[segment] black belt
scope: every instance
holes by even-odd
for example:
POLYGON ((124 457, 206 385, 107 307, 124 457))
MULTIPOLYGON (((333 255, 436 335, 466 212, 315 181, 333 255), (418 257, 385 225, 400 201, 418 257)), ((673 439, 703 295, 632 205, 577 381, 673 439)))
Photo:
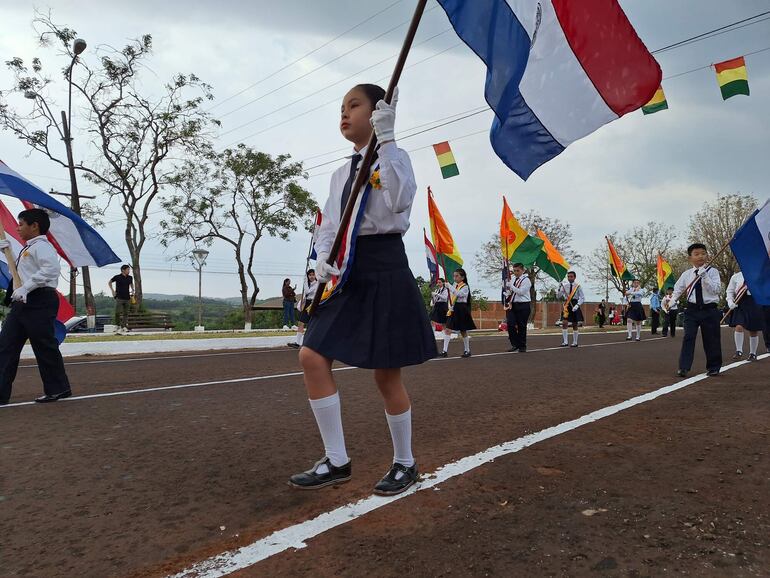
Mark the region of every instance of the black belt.
POLYGON ((688 303, 687 308, 688 309, 699 310, 703 310, 716 309, 718 304, 714 303, 709 303, 701 305, 700 305, 693 303, 688 303))

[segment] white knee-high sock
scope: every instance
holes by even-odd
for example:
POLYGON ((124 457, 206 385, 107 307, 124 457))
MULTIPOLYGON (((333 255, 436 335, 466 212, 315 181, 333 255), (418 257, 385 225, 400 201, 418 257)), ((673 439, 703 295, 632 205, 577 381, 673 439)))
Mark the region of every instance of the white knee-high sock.
POLYGON ((323 442, 326 456, 335 467, 344 466, 349 460, 345 445, 341 416, 341 407, 339 393, 337 392, 327 397, 309 401, 315 417, 323 442))
POLYGON ((641 335, 641 327, 642 327, 641 323, 636 323, 636 338, 639 339, 640 339, 641 335))
POLYGON ((569 344, 568 343, 568 330, 566 329, 562 329, 563 343, 565 345, 569 344))
POLYGON ((302 333, 298 332, 296 336, 296 343, 301 346, 302 346, 304 338, 304 333, 302 333))
POLYGON ((629 320, 627 320, 627 334, 628 338, 631 338, 632 337, 633 327, 633 321, 629 320))
POLYGON ((579 331, 575 329, 574 331, 573 329, 572 338, 573 336, 572 343, 574 345, 578 345, 579 331))
POLYGON ((411 467, 415 462, 412 452, 411 438, 412 434, 411 408, 405 412, 397 415, 391 415, 386 412, 386 416, 392 440, 394 453, 393 461, 408 467, 411 467))
POLYGON ((470 346, 469 342, 470 340, 469 336, 465 336, 464 338, 463 336, 464 350, 465 352, 470 351, 470 346))
POLYGON ((451 339, 451 334, 444 333, 443 340, 443 352, 447 352, 448 351, 448 347, 451 339))
POLYGON ((759 337, 758 335, 756 336, 750 336, 749 339, 750 349, 750 353, 756 355, 757 353, 759 341, 759 337))
POLYGON ((734 335, 734 339, 736 348, 736 351, 742 352, 743 351, 744 339, 744 333, 742 332, 735 331, 734 335))

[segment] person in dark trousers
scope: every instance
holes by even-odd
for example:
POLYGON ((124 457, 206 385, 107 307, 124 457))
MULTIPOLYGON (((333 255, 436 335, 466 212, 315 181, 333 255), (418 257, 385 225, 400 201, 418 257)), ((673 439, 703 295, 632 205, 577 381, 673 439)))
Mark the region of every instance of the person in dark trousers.
POLYGON ((128 317, 132 295, 133 295, 133 279, 130 273, 130 265, 121 265, 120 274, 112 277, 109 282, 108 286, 116 302, 115 320, 119 327, 126 331, 128 330, 128 317))
POLYGON ((764 341, 767 352, 770 352, 770 306, 763 306, 763 313, 764 317, 765 325, 763 332, 764 337, 764 341))
POLYGON ((283 318, 284 324, 283 329, 296 329, 295 322, 296 290, 296 286, 292 287, 290 279, 286 278, 283 282, 282 290, 283 304, 283 318))
POLYGON ((606 314, 606 303, 604 299, 597 307, 596 314, 599 328, 602 329, 607 319, 606 314))
POLYGON ((678 312, 678 302, 671 299, 673 292, 673 286, 666 289, 666 296, 663 297, 661 307, 664 313, 664 323, 662 329, 662 333, 663 337, 667 337, 670 333, 670 337, 675 337, 678 312))
POLYGON ((651 330, 651 334, 656 336, 660 323, 661 299, 656 286, 652 290, 650 301, 651 330))
MULTIPOLYGON (((45 395, 34 400, 39 403, 53 402, 71 396, 71 390, 55 333, 55 322, 59 306, 59 299, 56 289, 60 273, 60 265, 57 252, 45 236, 51 224, 48 214, 43 210, 34 208, 23 211, 19 214, 17 232, 25 244, 16 260, 18 272, 22 285, 14 290, 12 281, 7 291, 5 304, 11 308, 0 332, 0 406, 9 403, 23 345, 29 340, 35 356, 43 384, 45 395)), ((0 251, 10 247, 8 240, 0 240, 0 251)))
POLYGON ((513 268, 513 277, 506 282, 507 304, 506 314, 509 339, 512 347, 508 352, 525 353, 527 349, 527 325, 531 311, 531 298, 530 294, 531 284, 529 277, 524 274, 524 267, 522 263, 514 263, 513 268))
POLYGON ((718 305, 721 283, 718 271, 714 268, 706 266, 707 256, 706 246, 701 243, 693 243, 687 249, 689 260, 693 267, 685 271, 676 282, 671 298, 675 303, 683 294, 687 302, 684 319, 684 336, 680 355, 678 377, 685 377, 691 369, 698 329, 701 331, 708 376, 718 376, 722 365, 721 337, 720 326, 721 315, 718 305))

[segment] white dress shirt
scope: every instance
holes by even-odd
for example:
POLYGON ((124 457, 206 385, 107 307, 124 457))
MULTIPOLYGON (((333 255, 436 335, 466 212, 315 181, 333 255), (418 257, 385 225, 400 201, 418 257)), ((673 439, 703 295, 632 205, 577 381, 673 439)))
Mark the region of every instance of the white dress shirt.
POLYGON ((445 286, 451 294, 455 298, 454 302, 467 303, 470 293, 469 285, 465 284, 458 290, 455 286, 450 284, 446 284, 445 286))
MULTIPOLYGON (((392 142, 378 148, 378 158, 373 165, 371 172, 379 165, 381 189, 372 187, 358 235, 370 235, 398 233, 402 235, 409 229, 409 218, 417 187, 410 159, 407 153, 392 142)), ((343 189, 350 173, 352 161, 349 161, 333 173, 330 184, 330 193, 322 213, 323 217, 319 229, 315 245, 318 255, 328 255, 339 227, 342 212, 341 203, 343 189)), ((356 153, 365 156, 367 146, 356 153)))
MULTIPOLYGON (((675 285, 672 297, 673 301, 678 301, 681 295, 685 293, 690 285, 695 279, 697 274, 696 271, 701 271, 701 281, 704 304, 718 303, 721 289, 721 282, 719 272, 714 268, 710 268, 704 273, 703 271, 704 267, 697 269, 694 267, 687 270, 680 276, 675 285)), ((695 287, 693 287, 688 298, 688 303, 696 304, 696 294, 695 287)))
MULTIPOLYGON (((727 302, 729 306, 735 303, 739 292, 745 283, 743 273, 741 272, 737 272, 731 277, 727 287, 727 302)), ((746 287, 746 294, 751 295, 750 291, 746 287)))
POLYGON ((637 290, 633 289, 629 289, 626 295, 629 303, 641 302, 644 294, 644 289, 640 288, 637 290))
POLYGON ((508 293, 508 295, 513 294, 513 302, 519 303, 530 302, 531 298, 530 294, 531 282, 527 275, 522 274, 518 279, 514 276, 506 282, 506 286, 508 293))
POLYGON ((58 255, 44 234, 31 239, 25 244, 16 260, 18 272, 24 287, 29 292, 44 287, 57 288, 61 268, 58 255))
POLYGON ((449 294, 446 283, 442 288, 434 290, 432 294, 432 304, 443 302, 448 302, 448 298, 449 294))
POLYGON ((662 309, 667 312, 671 310, 678 310, 678 301, 667 295, 662 298, 661 305, 662 309))
POLYGON ((567 300, 575 285, 578 285, 578 287, 574 294, 573 299, 577 299, 577 305, 581 306, 585 300, 583 291, 581 286, 577 283, 578 282, 571 284, 567 281, 560 283, 559 288, 557 292, 557 297, 567 300))

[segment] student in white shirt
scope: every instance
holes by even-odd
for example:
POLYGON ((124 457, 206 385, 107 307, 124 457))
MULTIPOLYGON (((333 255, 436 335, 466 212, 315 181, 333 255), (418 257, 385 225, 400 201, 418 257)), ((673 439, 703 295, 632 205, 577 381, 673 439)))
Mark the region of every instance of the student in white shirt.
POLYGON ((513 276, 506 283, 506 300, 508 301, 506 313, 509 339, 511 346, 509 352, 520 353, 525 353, 527 349, 527 325, 531 312, 531 298, 530 294, 531 282, 525 271, 523 263, 513 263, 513 276))
POLYGON ((436 287, 432 293, 431 300, 431 309, 429 319, 437 325, 442 327, 446 325, 447 319, 449 295, 445 280, 442 278, 437 278, 436 287))
POLYGON ((471 292, 468 284, 467 275, 464 269, 458 268, 453 274, 455 285, 446 284, 450 297, 449 311, 447 315, 447 322, 444 335, 443 351, 439 356, 447 357, 448 347, 452 332, 459 332, 462 338, 464 346, 464 353, 460 356, 467 359, 471 354, 468 331, 476 329, 475 323, 472 318, 471 307, 471 292))
POLYGON ((735 329, 734 335, 736 350, 732 360, 738 360, 743 356, 744 336, 744 331, 749 331, 749 361, 757 361, 757 353, 759 342, 759 333, 764 327, 763 310, 755 301, 745 283, 743 273, 739 271, 732 276, 727 287, 727 303, 730 310, 729 319, 729 325, 735 329))
POLYGON ((719 295, 721 290, 721 282, 719 274, 715 268, 706 266, 707 256, 706 246, 701 243, 692 243, 687 250, 689 260, 693 267, 685 271, 676 282, 671 298, 675 302, 684 294, 687 302, 684 319, 684 336, 679 361, 678 377, 686 377, 692 366, 698 328, 701 332, 706 361, 707 375, 712 376, 719 375, 722 363, 720 324, 721 314, 718 308, 719 295))
POLYGON ((347 453, 342 426, 340 399, 331 369, 335 360, 352 366, 374 370, 374 380, 383 399, 394 452, 393 462, 386 474, 373 488, 376 494, 391 495, 401 493, 417 481, 418 472, 411 445, 411 402, 402 380, 401 368, 422 363, 436 356, 436 342, 422 297, 409 266, 402 238, 409 227, 409 217, 416 191, 416 182, 408 154, 396 145, 394 129, 397 103, 397 90, 389 104, 384 101, 385 91, 372 83, 354 86, 345 96, 341 105, 340 132, 354 147, 352 158, 332 175, 329 197, 324 207, 315 245, 317 253, 316 276, 324 284, 341 271, 328 263, 330 252, 354 183, 373 130, 377 139, 377 154, 363 191, 371 186, 355 240, 355 255, 342 289, 313 311, 299 355, 309 399, 323 442, 325 455, 308 471, 291 476, 289 484, 300 489, 316 489, 345 482, 351 478, 351 463, 347 453))
POLYGON ((671 339, 675 337, 676 329, 676 324, 678 313, 678 302, 672 299, 673 287, 669 287, 666 289, 666 293, 661 302, 661 307, 665 315, 662 331, 663 338, 670 335, 671 339))
POLYGON ((647 318, 641 301, 644 295, 644 291, 641 287, 639 279, 635 279, 632 283, 632 287, 624 292, 625 297, 629 304, 627 315, 627 341, 632 340, 632 333, 635 327, 636 335, 636 341, 640 341, 642 323, 647 318))
POLYGON ((306 273, 306 281, 304 287, 304 293, 302 299, 298 304, 300 311, 298 318, 298 326, 295 341, 287 343, 289 347, 297 349, 301 348, 304 339, 305 327, 310 319, 309 310, 315 295, 318 284, 314 269, 309 269, 306 273))
MULTIPOLYGON (((34 400, 40 403, 52 402, 71 396, 71 390, 55 333, 55 322, 59 305, 59 298, 56 290, 60 272, 60 265, 57 253, 46 237, 50 224, 49 216, 44 210, 35 208, 23 211, 19 214, 17 233, 26 242, 17 259, 17 270, 23 285, 15 289, 9 286, 6 297, 6 304, 11 306, 11 310, 0 331, 0 405, 9 403, 22 349, 28 338, 33 349, 43 384, 45 395, 34 400)), ((7 240, 0 240, 0 251, 11 246, 7 240)))
POLYGON ((560 347, 568 347, 568 328, 571 323, 573 329, 572 338, 572 347, 578 347, 579 330, 579 326, 584 320, 582 313, 581 307, 585 300, 582 288, 576 281, 576 273, 573 271, 569 271, 565 282, 560 283, 557 292, 557 297, 565 301, 563 305, 562 320, 562 333, 563 341, 560 347))

